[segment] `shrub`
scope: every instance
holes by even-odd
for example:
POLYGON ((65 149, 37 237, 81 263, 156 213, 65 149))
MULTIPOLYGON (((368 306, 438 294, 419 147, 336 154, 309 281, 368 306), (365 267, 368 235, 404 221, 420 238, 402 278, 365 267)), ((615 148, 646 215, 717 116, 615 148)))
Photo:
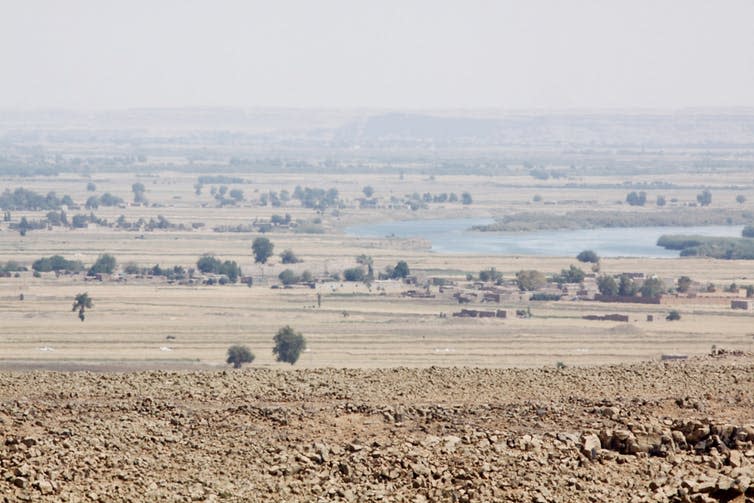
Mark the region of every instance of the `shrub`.
POLYGON ((240 368, 243 363, 249 363, 254 362, 255 356, 247 346, 243 345, 234 345, 228 348, 227 353, 226 363, 232 364, 234 368, 240 368))
POLYGON ((50 257, 44 257, 37 260, 32 264, 32 270, 40 272, 60 271, 77 272, 83 271, 84 267, 83 263, 81 261, 71 260, 67 260, 63 257, 59 255, 55 255, 50 257))
POLYGON ((529 301, 558 301, 561 299, 561 295, 557 294, 539 293, 535 293, 531 295, 529 301))
POLYGON ((747 238, 754 238, 754 225, 747 225, 743 228, 742 233, 742 237, 747 238))
POLYGON ((359 267, 353 267, 355 268, 350 268, 343 271, 343 277, 345 281, 350 281, 354 282, 363 281, 366 279, 366 274, 363 268, 359 267))
POLYGON ((274 337, 273 355, 275 356, 277 361, 289 363, 292 365, 299 359, 300 354, 306 347, 306 340, 300 332, 295 332, 291 327, 286 325, 280 329, 274 337))
POLYGON ((671 321, 676 321, 681 319, 681 316, 678 310, 671 310, 666 317, 666 320, 671 321))
POLYGON ((296 256, 292 250, 287 249, 282 252, 280 256, 282 264, 292 264, 297 263, 302 261, 296 256))
POLYGON ((494 267, 487 270, 483 270, 479 272, 479 280, 485 282, 494 282, 502 279, 502 273, 498 272, 494 267))
POLYGON ((584 271, 579 268, 575 266, 571 265, 568 269, 563 269, 560 274, 555 277, 556 283, 580 283, 584 280, 585 276, 584 271))

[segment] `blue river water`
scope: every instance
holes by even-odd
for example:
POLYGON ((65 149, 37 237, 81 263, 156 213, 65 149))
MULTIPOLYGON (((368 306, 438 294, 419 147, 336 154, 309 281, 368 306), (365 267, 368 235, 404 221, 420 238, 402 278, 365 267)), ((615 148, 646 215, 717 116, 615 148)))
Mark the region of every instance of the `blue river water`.
POLYGON ((656 245, 658 238, 664 234, 675 234, 732 237, 740 237, 743 226, 652 227, 608 228, 569 230, 553 230, 529 232, 479 232, 470 230, 472 226, 492 223, 492 219, 477 218, 393 221, 355 225, 344 229, 347 234, 359 237, 381 237, 420 238, 430 241, 433 252, 517 256, 573 256, 584 250, 592 250, 603 257, 678 257, 679 252, 662 248, 656 245))

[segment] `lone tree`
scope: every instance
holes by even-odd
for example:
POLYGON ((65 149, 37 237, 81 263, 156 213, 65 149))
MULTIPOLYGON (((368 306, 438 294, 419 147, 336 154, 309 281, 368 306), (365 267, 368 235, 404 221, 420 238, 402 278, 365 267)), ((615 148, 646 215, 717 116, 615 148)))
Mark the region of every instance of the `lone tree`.
POLYGON ((258 237, 253 241, 252 245, 252 249, 255 259, 255 263, 266 263, 267 260, 273 253, 274 246, 268 238, 264 237, 258 237))
POLYGON ((133 184, 132 185, 132 191, 134 195, 134 204, 143 204, 147 202, 145 195, 145 188, 144 183, 138 182, 133 184))
POLYGON ((577 255, 577 260, 584 263, 598 263, 600 259, 598 255, 594 251, 590 250, 584 250, 577 255))
POLYGON ((72 311, 79 311, 78 318, 83 322, 85 319, 85 310, 93 308, 93 304, 92 299, 88 296, 87 292, 76 294, 73 305, 72 311))
POLYGON ((711 192, 707 189, 705 189, 705 190, 698 194, 697 196, 697 200, 701 206, 707 206, 711 204, 712 198, 711 192))
POLYGON ((246 345, 233 345, 228 348, 227 353, 226 363, 232 364, 234 368, 241 368, 243 363, 252 363, 256 357, 246 345))
POLYGON ((374 190, 372 186, 366 185, 362 190, 362 191, 367 198, 371 198, 374 193, 374 190))
POLYGON ((306 342, 304 337, 300 332, 296 332, 290 326, 286 325, 280 329, 274 337, 273 355, 275 356, 277 361, 289 363, 292 365, 299 359, 300 354, 306 347, 306 342))

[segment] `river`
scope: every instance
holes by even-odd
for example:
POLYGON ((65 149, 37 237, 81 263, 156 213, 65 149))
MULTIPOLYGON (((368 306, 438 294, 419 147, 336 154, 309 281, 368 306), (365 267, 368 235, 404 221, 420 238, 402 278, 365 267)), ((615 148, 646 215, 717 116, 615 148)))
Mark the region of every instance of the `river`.
POLYGON ((482 232, 469 230, 472 226, 492 223, 492 219, 476 218, 392 221, 354 225, 345 229, 346 234, 359 237, 381 237, 420 238, 430 241, 433 252, 492 255, 535 256, 574 256, 584 250, 592 250, 604 257, 679 257, 678 251, 666 250, 656 245, 658 238, 664 234, 674 234, 731 237, 740 237, 743 226, 652 227, 608 228, 569 230, 552 230, 529 232, 482 232))

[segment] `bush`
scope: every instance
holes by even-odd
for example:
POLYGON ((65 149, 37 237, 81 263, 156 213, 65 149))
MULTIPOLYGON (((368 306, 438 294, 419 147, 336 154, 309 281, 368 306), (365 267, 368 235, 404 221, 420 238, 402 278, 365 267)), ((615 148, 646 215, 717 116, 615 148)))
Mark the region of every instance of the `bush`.
POLYGON ((243 363, 249 363, 254 362, 255 356, 247 346, 241 345, 233 345, 227 349, 227 356, 226 363, 232 364, 234 368, 240 368, 243 363))
POLYGON ((483 270, 479 272, 479 280, 485 282, 495 282, 502 279, 502 273, 498 272, 494 267, 487 270, 483 270))
POLYGON ((355 268, 350 268, 343 271, 343 277, 345 281, 350 281, 355 282, 364 281, 366 278, 366 274, 363 268, 359 267, 353 267, 355 268))
POLYGON ((296 256, 292 250, 287 249, 282 252, 280 256, 282 264, 292 264, 297 263, 302 261, 296 256))
POLYGON ((229 281, 233 283, 236 283, 242 274, 242 270, 235 261, 226 260, 224 262, 211 255, 205 254, 197 262, 197 269, 203 273, 210 273, 219 274, 227 276, 229 281))
POLYGON ((568 269, 563 269, 560 274, 555 277, 556 283, 580 283, 584 280, 585 276, 584 271, 579 268, 575 266, 571 265, 568 269))
POLYGON ((590 250, 584 250, 577 255, 577 260, 584 263, 598 263, 600 259, 594 251, 590 250))
POLYGON ((529 301, 558 301, 561 299, 561 295, 557 294, 539 293, 535 293, 531 295, 529 301))
POLYGON ((681 316, 678 310, 671 310, 666 317, 666 320, 671 321, 676 321, 681 319, 681 316))
POLYGON ((299 358, 300 354, 306 347, 306 340, 300 332, 295 332, 291 327, 286 325, 280 329, 274 337, 274 341, 273 354, 278 362, 285 362, 293 365, 299 358))
POLYGON ((747 225, 743 228, 742 233, 742 237, 747 238, 754 238, 754 225, 747 225))
POLYGON ((59 255, 55 255, 50 257, 44 257, 37 260, 32 264, 32 270, 40 272, 60 271, 77 272, 83 271, 84 267, 83 263, 81 261, 71 260, 67 260, 63 257, 59 255))

